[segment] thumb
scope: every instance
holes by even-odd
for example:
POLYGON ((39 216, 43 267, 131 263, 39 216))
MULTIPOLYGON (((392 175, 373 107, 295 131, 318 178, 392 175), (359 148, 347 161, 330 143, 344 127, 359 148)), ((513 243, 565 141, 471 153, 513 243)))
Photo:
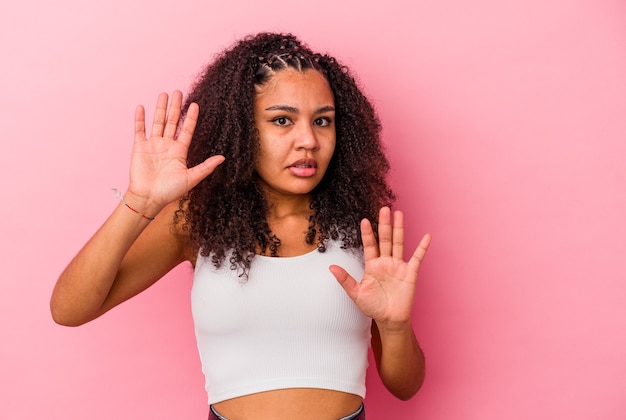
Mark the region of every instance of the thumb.
POLYGON ((193 167, 188 169, 189 185, 189 189, 193 188, 201 181, 213 172, 225 159, 225 157, 221 155, 215 155, 210 157, 203 162, 193 167))
POLYGON ((334 265, 330 265, 329 269, 336 279, 352 300, 356 299, 359 293, 359 289, 360 285, 346 270, 341 267, 334 265))

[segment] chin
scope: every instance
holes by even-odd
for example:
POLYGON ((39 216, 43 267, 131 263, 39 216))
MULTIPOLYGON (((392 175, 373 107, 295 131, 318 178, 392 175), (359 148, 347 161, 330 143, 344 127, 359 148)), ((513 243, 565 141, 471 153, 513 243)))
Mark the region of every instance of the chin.
POLYGON ((321 180, 316 178, 314 179, 308 178, 293 180, 290 182, 286 182, 279 184, 270 184, 262 180, 260 183, 266 192, 270 194, 274 194, 286 196, 308 195, 319 185, 321 180))

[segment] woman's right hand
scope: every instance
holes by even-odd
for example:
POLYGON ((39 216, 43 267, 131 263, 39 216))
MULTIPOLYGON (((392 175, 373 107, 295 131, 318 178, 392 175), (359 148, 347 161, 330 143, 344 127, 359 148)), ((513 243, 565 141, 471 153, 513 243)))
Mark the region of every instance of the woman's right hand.
POLYGON ((166 205, 179 199, 203 179, 214 171, 216 167, 224 161, 224 156, 214 155, 191 169, 187 167, 187 153, 197 121, 198 113, 198 104, 192 103, 189 107, 179 130, 182 101, 182 92, 174 91, 168 108, 168 95, 164 93, 159 94, 150 136, 146 137, 145 114, 144 106, 138 106, 135 113, 135 132, 130 171, 130 183, 124 198, 145 214, 155 215, 166 205))

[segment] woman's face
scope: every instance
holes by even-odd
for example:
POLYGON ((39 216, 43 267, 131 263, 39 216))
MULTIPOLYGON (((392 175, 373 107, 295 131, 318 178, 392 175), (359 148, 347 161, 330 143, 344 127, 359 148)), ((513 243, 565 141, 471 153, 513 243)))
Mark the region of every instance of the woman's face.
POLYGON ((259 134, 260 146, 255 168, 267 193, 282 195, 298 195, 310 193, 324 176, 334 152, 336 140, 334 98, 327 80, 316 70, 307 70, 302 72, 292 69, 287 69, 278 72, 265 84, 257 88, 254 106, 255 124, 259 134))

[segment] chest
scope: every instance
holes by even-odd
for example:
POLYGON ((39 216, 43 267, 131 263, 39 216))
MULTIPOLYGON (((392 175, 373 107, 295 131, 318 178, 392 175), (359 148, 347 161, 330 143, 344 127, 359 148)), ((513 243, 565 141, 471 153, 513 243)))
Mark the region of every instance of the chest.
POLYGON ((247 281, 240 278, 236 271, 230 270, 227 261, 221 268, 216 268, 207 260, 201 258, 196 266, 192 291, 192 307, 196 326, 212 336, 244 331, 251 333, 266 334, 270 331, 294 332, 314 329, 337 330, 340 334, 342 323, 359 317, 359 311, 328 269, 331 264, 341 265, 356 278, 361 278, 363 271, 362 259, 350 251, 341 250, 337 243, 324 253, 315 250, 300 256, 283 258, 255 256, 247 281))

